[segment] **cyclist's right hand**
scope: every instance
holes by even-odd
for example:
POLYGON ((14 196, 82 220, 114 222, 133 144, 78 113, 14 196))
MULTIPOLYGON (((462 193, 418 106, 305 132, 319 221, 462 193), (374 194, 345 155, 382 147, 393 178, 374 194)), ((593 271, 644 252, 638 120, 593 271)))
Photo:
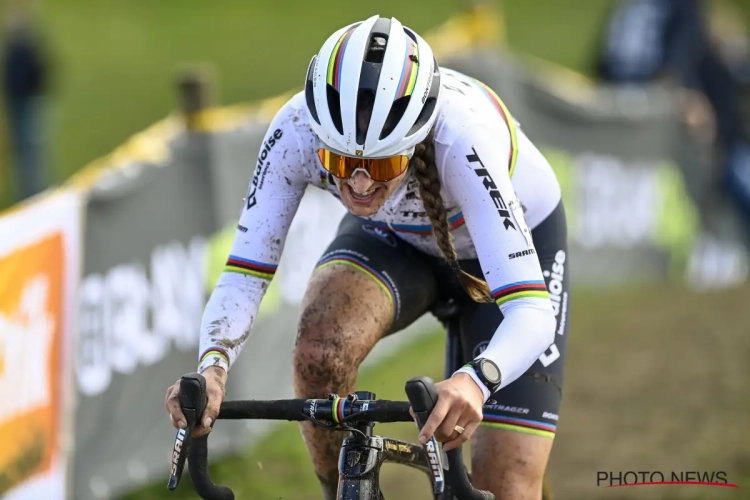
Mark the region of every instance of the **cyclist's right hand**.
MULTIPOLYGON (((213 366, 204 370, 202 374, 206 378, 207 405, 202 416, 202 422, 196 424, 192 433, 193 437, 199 437, 208 434, 219 413, 220 406, 225 395, 225 387, 227 376, 227 372, 222 368, 213 366)), ((165 399, 165 408, 169 415, 173 426, 176 428, 187 428, 187 423, 186 418, 181 410, 180 399, 180 379, 175 384, 169 387, 165 399)))

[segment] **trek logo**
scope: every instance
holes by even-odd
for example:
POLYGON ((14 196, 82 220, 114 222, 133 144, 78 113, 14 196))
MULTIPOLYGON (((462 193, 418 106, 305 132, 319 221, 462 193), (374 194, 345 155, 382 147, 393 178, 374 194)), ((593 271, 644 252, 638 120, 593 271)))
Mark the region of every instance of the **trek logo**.
POLYGON ((412 211, 406 210, 408 211, 402 211, 400 212, 401 216, 406 218, 410 217, 413 219, 428 217, 426 211, 412 211))
POLYGON ((317 405, 314 399, 310 399, 312 400, 309 400, 309 406, 308 413, 309 411, 309 416, 314 422, 316 411, 317 405))
POLYGON ((509 259, 513 259, 535 254, 535 249, 531 248, 526 250, 513 253, 509 254, 509 259))
POLYGON ((465 156, 470 163, 478 163, 482 168, 475 168, 474 170, 477 176, 482 177, 484 186, 490 195, 497 209, 499 214, 503 220, 503 224, 506 230, 510 228, 516 231, 516 227, 510 219, 510 212, 497 187, 486 168, 473 147, 472 148, 473 154, 465 156))
POLYGON ((178 463, 184 440, 186 433, 186 429, 179 429, 176 438, 173 451, 171 471, 173 475, 177 474, 178 463))
POLYGON ((246 210, 252 208, 257 202, 255 196, 259 181, 263 172, 263 166, 276 141, 282 137, 283 133, 281 129, 276 129, 271 136, 263 143, 249 191, 246 198, 246 210))

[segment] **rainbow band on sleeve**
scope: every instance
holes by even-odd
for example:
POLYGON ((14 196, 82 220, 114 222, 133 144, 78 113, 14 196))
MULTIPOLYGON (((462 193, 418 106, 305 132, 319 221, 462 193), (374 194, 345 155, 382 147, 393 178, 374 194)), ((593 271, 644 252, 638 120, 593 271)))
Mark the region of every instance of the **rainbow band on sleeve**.
POLYGON ((509 164, 509 177, 512 177, 516 167, 518 152, 518 143, 515 122, 508 109, 496 93, 489 87, 477 79, 472 79, 483 92, 486 96, 493 104, 504 120, 508 128, 511 141, 511 145, 508 164, 509 164))
POLYGON ((275 274, 277 269, 277 265, 262 263, 247 259, 241 258, 230 254, 225 267, 224 272, 229 272, 247 275, 262 279, 271 280, 275 274))
POLYGON ((335 90, 339 91, 341 76, 342 64, 345 52, 350 38, 353 33, 356 26, 353 26, 352 28, 343 33, 335 45, 328 63, 327 78, 327 84, 332 86, 335 90))
POLYGON ((208 356, 213 355, 218 355, 224 358, 228 366, 229 364, 229 356, 227 352, 223 349, 217 347, 213 347, 208 349, 200 356, 199 361, 199 366, 203 363, 208 356))
POLYGON ((412 95, 413 91, 415 87, 419 70, 419 51, 417 43, 409 37, 405 48, 404 63, 396 94, 393 101, 403 97, 412 95))
MULTIPOLYGON (((431 224, 424 225, 406 224, 389 224, 385 222, 361 218, 361 219, 374 226, 387 230, 396 232, 423 235, 431 235, 433 231, 433 228, 431 224)), ((448 218, 449 229, 453 230, 459 227, 465 223, 465 220, 462 211, 448 218)))
POLYGON ((399 316, 399 305, 396 299, 396 295, 389 281, 379 272, 363 262, 363 261, 349 254, 338 254, 334 253, 321 260, 316 266, 315 271, 334 264, 342 264, 358 270, 362 272, 374 280, 379 287, 388 295, 393 305, 394 314, 393 321, 399 316))
POLYGON ((516 299, 527 298, 533 298, 548 299, 549 295, 544 281, 524 281, 510 284, 496 289, 492 291, 492 296, 495 300, 498 306, 502 305, 516 299))
POLYGON ((491 428, 509 430, 549 438, 554 438, 556 430, 556 426, 548 423, 524 419, 508 417, 504 416, 487 414, 485 412, 481 426, 491 428))

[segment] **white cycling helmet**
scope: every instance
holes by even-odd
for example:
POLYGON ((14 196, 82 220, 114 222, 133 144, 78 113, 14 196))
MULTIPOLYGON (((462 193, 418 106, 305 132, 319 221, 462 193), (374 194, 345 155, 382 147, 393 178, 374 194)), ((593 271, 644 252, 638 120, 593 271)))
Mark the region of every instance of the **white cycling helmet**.
POLYGON ((317 55, 313 57, 307 72, 305 95, 312 129, 326 148, 350 156, 376 158, 412 153, 415 145, 425 139, 436 118, 441 88, 439 67, 427 42, 412 30, 405 27, 395 18, 382 18, 376 15, 365 21, 349 25, 339 30, 328 38, 317 55))

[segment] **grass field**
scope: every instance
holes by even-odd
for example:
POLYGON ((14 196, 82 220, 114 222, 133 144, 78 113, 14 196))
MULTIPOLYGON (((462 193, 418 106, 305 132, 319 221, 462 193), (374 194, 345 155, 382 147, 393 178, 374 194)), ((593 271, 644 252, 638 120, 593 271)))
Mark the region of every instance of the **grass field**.
MULTIPOLYGON (((654 289, 573 295, 571 325, 563 407, 549 472, 558 500, 615 499, 745 499, 750 488, 750 450, 746 436, 747 412, 750 408, 750 369, 744 357, 750 350, 750 330, 745 309, 750 299, 750 288, 700 295, 675 288, 659 287, 654 289), (740 490, 713 487, 671 486, 607 489, 596 487, 597 471, 631 471, 725 471, 729 482, 740 484, 740 490)), ((295 423, 285 423, 243 456, 218 462, 211 471, 217 480, 233 485, 239 498, 298 500, 320 499, 320 493, 295 423)), ((403 399, 403 382, 414 375, 428 375, 438 380, 442 378, 443 341, 438 331, 360 375, 358 388, 375 391, 380 398, 403 399)), ((389 465, 382 468, 385 498, 429 500, 425 492, 426 480, 414 471, 389 465)), ((178 495, 171 494, 162 483, 121 500, 161 500, 198 498, 188 494, 188 483, 178 495)), ((375 427, 378 432, 412 440, 417 436, 412 424, 386 424, 375 427)))
MULTIPOLYGON (((217 102, 232 103, 272 96, 300 85, 309 59, 328 34, 347 23, 376 13, 395 16, 420 32, 440 23, 466 4, 466 0, 431 0, 427 10, 424 3, 380 0, 375 4, 339 0, 322 2, 287 0, 283 4, 269 0, 224 0, 220 4, 198 0, 114 0, 101 3, 88 0, 39 0, 42 25, 54 58, 56 86, 52 96, 47 127, 51 141, 49 155, 53 181, 58 184, 92 160, 107 153, 131 135, 166 115, 176 106, 174 79, 179 67, 194 63, 210 63, 218 76, 217 102)), ((503 5, 508 43, 516 51, 532 54, 583 72, 588 72, 602 21, 613 0, 487 0, 496 5, 503 5)), ((11 202, 7 147, 4 133, 0 146, 0 209, 11 202)), ((750 2, 735 1, 750 13, 750 2)))
MULTIPOLYGON (((750 289, 701 296, 669 288, 644 291, 574 296, 566 395, 550 471, 559 499, 624 498, 742 498, 750 485, 750 460, 745 429, 750 391, 746 382, 750 372, 742 357, 750 348, 750 329, 743 309, 750 300, 750 289), (597 470, 726 470, 732 482, 741 482, 742 492, 707 489, 644 489, 612 491, 595 487, 597 470)), ((299 86, 312 53, 330 32, 346 23, 376 13, 396 16, 420 32, 443 22, 464 3, 458 0, 433 0, 427 3, 381 0, 374 4, 346 1, 313 1, 225 0, 221 2, 162 0, 41 0, 44 25, 56 58, 57 81, 49 123, 53 180, 57 183, 176 108, 173 79, 181 65, 207 61, 218 74, 217 102, 225 104, 268 97, 299 86)), ((504 1, 507 37, 510 47, 587 73, 601 21, 612 0, 509 0, 504 1)), ((245 454, 216 464, 213 476, 236 487, 239 498, 295 500, 319 498, 316 482, 294 423, 285 425, 245 454)), ((403 381, 419 373, 441 378, 442 340, 437 333, 404 350, 386 362, 362 374, 359 386, 376 391, 381 398, 402 398, 403 381)), ((390 498, 424 499, 425 480, 412 471, 385 466, 383 487, 390 498)), ((185 484, 179 494, 168 494, 163 483, 129 496, 126 500, 161 500, 189 498, 185 484)), ((10 202, 6 145, 0 142, 0 208, 10 202)), ((378 430, 401 438, 415 438, 412 424, 378 426, 378 430)), ((750 13, 750 1, 740 4, 750 13)))
MULTIPOLYGON (((106 154, 131 135, 166 115, 176 106, 174 79, 177 71, 185 64, 210 63, 218 76, 217 102, 232 103, 272 96, 301 85, 309 59, 329 34, 347 23, 377 13, 396 16, 420 32, 443 22, 465 2, 458 0, 430 0, 428 10, 423 3, 380 0, 375 4, 346 1, 311 2, 304 0, 286 0, 283 4, 268 0, 224 0, 220 5, 200 0, 114 0, 102 3, 85 0, 42 0, 40 4, 44 30, 54 57, 57 83, 49 112, 50 156, 54 182, 59 183, 93 159, 106 154)), ((582 70, 587 66, 588 51, 603 11, 612 0, 525 0, 506 4, 510 45, 582 70)), ((0 207, 11 202, 7 164, 0 172, 0 207)), ((1 152, 7 160, 7 144, 1 152)))
MULTIPOLYGON (((210 63, 218 77, 217 102, 232 103, 272 96, 301 85, 302 76, 312 54, 330 32, 349 22, 377 13, 396 16, 419 32, 437 25, 466 4, 466 0, 431 0, 427 10, 422 2, 379 1, 375 4, 338 0, 322 2, 287 0, 282 4, 269 0, 224 0, 220 5, 200 0, 114 0, 102 3, 85 0, 38 0, 43 28, 54 56, 56 88, 52 95, 47 128, 51 141, 49 155, 52 182, 60 183, 90 161, 111 151, 130 135, 152 124, 175 108, 174 76, 180 67, 194 63, 210 63)), ((614 0, 486 0, 504 8, 508 44, 516 51, 532 54, 585 73, 591 68, 594 47, 605 15, 614 0)), ((0 209, 12 202, 5 133, 0 141, 0 209)), ((732 0, 748 18, 750 14, 750 1, 732 0)))

